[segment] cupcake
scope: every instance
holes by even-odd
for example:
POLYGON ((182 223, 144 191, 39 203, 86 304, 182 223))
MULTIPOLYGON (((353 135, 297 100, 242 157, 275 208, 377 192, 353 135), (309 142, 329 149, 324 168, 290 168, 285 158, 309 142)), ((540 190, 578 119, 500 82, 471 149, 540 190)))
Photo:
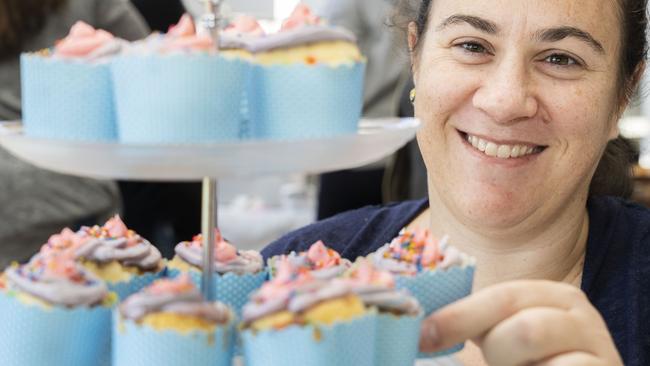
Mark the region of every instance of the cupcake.
MULTIPOLYGON (((420 230, 412 231, 402 230, 396 238, 369 256, 376 267, 394 273, 397 287, 407 289, 416 297, 423 308, 426 316, 439 309, 470 294, 472 289, 473 276, 475 267, 475 260, 447 243, 449 238, 445 237, 440 241, 435 239, 428 230, 420 230)), ((446 354, 462 349, 462 344, 442 353, 446 354)))
POLYGON ((218 54, 210 35, 197 33, 191 17, 185 14, 175 26, 165 35, 155 34, 144 40, 136 43, 112 64, 112 73, 114 81, 119 135, 122 142, 130 143, 161 144, 234 141, 240 138, 243 121, 242 104, 246 81, 250 73, 250 64, 242 52, 222 50, 218 54))
POLYGON ((3 365, 37 366, 44 365, 110 365, 110 335, 111 307, 115 302, 116 296, 108 291, 106 284, 99 278, 79 264, 69 253, 57 252, 49 255, 37 255, 24 265, 15 264, 6 269, 0 277, 0 320, 3 324, 0 328, 0 359, 3 365))
MULTIPOLYGON (((215 233, 214 259, 213 264, 214 274, 213 279, 214 293, 217 299, 232 307, 238 316, 241 315, 241 310, 251 293, 260 287, 266 279, 267 275, 261 254, 253 250, 237 250, 234 246, 223 239, 218 229, 215 233)), ((203 265, 203 248, 202 235, 198 234, 190 241, 180 242, 175 248, 176 255, 168 264, 170 276, 175 276, 185 271, 189 273, 196 284, 200 284, 203 265)))
POLYGON ((278 33, 248 37, 248 50, 254 54, 253 86, 249 95, 250 114, 252 134, 255 138, 270 139, 288 139, 319 138, 356 133, 362 109, 362 97, 365 62, 356 44, 356 39, 352 33, 341 28, 328 26, 319 18, 313 15, 306 5, 300 3, 278 33))
POLYGON ((243 309, 242 337, 244 352, 244 361, 247 366, 266 365, 270 366, 279 365, 374 365, 373 355, 376 320, 373 312, 366 309, 361 299, 353 293, 351 285, 341 279, 327 281, 315 279, 309 272, 292 268, 289 262, 283 261, 274 279, 266 283, 251 296, 251 300, 243 309))
POLYGON ((322 241, 318 241, 312 244, 308 250, 303 252, 297 253, 294 251, 287 255, 280 255, 269 258, 268 265, 271 276, 274 276, 280 262, 284 261, 288 261, 292 267, 304 269, 310 272, 312 276, 318 279, 330 279, 339 276, 349 268, 351 264, 349 260, 342 258, 339 253, 332 249, 327 247, 322 241))
POLYGON ((353 292, 358 295, 367 307, 377 308, 377 331, 375 343, 375 365, 380 366, 406 365, 411 366, 415 361, 417 355, 420 326, 423 315, 422 310, 418 302, 406 289, 396 289, 394 276, 389 272, 377 269, 371 262, 364 258, 360 258, 343 276, 352 286, 353 292))
POLYGON ((113 365, 155 365, 159 366, 188 364, 195 365, 225 366, 231 364, 233 345, 234 325, 234 313, 225 305, 218 302, 207 302, 186 273, 174 279, 159 279, 141 291, 128 297, 115 311, 113 326, 113 365))
MULTIPOLYGON (((63 240, 82 240, 81 245, 75 244, 74 254, 83 265, 108 283, 110 289, 118 294, 121 299, 139 290, 164 274, 165 265, 159 250, 148 241, 133 231, 128 229, 118 215, 105 222, 104 226, 82 227, 76 234, 80 239, 62 237, 63 240)), ((57 244, 50 240, 41 251, 48 250, 49 246, 56 248, 57 244)))
POLYGON ((73 25, 68 36, 57 43, 53 48, 34 53, 29 53, 21 55, 21 74, 24 129, 27 136, 43 138, 88 141, 115 141, 117 137, 110 66, 111 59, 122 50, 127 41, 115 38, 108 32, 96 29, 80 21, 73 25))

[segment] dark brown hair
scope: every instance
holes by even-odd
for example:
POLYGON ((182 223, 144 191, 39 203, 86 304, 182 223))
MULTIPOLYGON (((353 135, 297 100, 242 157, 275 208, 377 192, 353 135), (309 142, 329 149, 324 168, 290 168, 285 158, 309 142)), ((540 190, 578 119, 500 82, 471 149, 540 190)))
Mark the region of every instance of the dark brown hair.
POLYGON ((68 0, 0 0, 0 59, 16 55, 21 51, 21 47, 24 41, 37 32, 43 27, 47 15, 61 7, 68 0))
MULTIPOLYGON (((647 0, 618 0, 622 31, 621 38, 621 50, 618 83, 618 95, 621 106, 626 106, 631 100, 637 87, 644 67, 648 49, 648 43, 646 38, 647 14, 647 0)), ((613 195, 629 197, 632 192, 631 165, 633 161, 633 150, 624 138, 619 137, 609 142, 599 163, 590 185, 589 195, 613 195)), ((393 19, 392 24, 406 31, 409 23, 414 22, 417 27, 418 42, 412 51, 417 53, 418 47, 427 27, 432 0, 402 0, 393 19)), ((615 112, 622 115, 622 109, 615 112)))

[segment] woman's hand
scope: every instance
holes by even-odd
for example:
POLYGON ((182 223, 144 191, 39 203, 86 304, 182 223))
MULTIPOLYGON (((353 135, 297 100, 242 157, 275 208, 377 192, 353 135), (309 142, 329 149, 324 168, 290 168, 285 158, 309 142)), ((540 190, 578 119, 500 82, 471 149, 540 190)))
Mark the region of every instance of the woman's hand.
POLYGON ((489 287, 444 308, 428 317, 423 323, 420 340, 420 350, 428 352, 444 349, 469 339, 473 340, 481 349, 488 364, 501 366, 516 365, 556 366, 593 365, 614 366, 623 364, 604 321, 596 309, 592 306, 583 292, 569 284, 547 281, 512 281, 489 287))

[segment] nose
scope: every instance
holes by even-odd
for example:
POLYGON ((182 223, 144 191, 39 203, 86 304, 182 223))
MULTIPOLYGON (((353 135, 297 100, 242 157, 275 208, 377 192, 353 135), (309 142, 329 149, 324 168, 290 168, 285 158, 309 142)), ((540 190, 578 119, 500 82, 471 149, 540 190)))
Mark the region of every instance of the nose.
POLYGON ((538 102, 534 95, 531 94, 530 86, 531 82, 524 62, 506 59, 497 63, 488 76, 483 81, 473 96, 473 105, 491 117, 496 123, 503 124, 512 124, 535 116, 538 110, 538 102))

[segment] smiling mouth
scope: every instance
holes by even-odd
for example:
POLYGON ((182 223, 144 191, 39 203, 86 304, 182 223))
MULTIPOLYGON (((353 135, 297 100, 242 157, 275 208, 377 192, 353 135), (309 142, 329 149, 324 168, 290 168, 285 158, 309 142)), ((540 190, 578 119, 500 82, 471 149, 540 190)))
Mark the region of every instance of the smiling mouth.
POLYGON ((482 138, 460 131, 459 132, 464 140, 477 151, 491 157, 502 159, 510 159, 521 158, 541 153, 545 150, 547 146, 534 145, 522 143, 514 144, 503 144, 482 138))

